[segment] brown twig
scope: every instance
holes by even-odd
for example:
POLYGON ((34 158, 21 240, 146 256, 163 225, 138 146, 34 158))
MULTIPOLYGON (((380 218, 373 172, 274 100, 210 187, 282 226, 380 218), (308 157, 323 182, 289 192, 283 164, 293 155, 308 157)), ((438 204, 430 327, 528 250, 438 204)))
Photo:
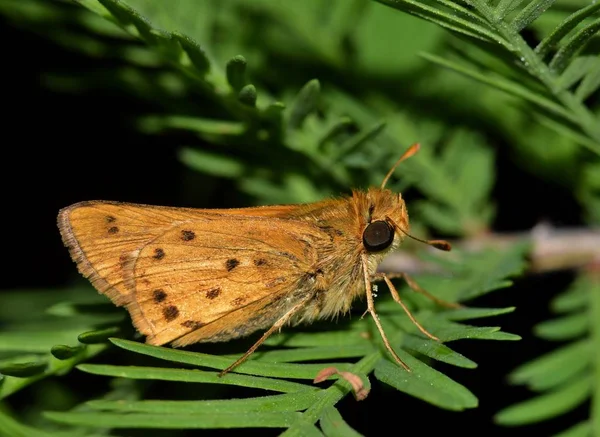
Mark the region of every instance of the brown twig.
MULTIPOLYGON (((528 273, 538 273, 566 269, 581 268, 593 263, 600 263, 600 228, 556 228, 546 224, 540 224, 528 232, 516 233, 491 233, 468 239, 452 241, 453 246, 469 252, 481 250, 488 247, 502 248, 521 240, 531 241, 532 249, 529 255, 528 273)), ((434 264, 422 260, 408 252, 399 251, 387 257, 380 266, 380 271, 391 272, 421 273, 428 272, 439 272, 440 268, 434 264)))

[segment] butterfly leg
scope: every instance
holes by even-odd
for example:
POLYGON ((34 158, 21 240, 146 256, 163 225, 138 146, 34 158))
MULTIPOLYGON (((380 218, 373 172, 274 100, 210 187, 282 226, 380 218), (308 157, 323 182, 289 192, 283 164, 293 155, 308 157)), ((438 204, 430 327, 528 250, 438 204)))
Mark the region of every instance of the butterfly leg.
POLYGON ((279 319, 262 335, 260 339, 255 342, 246 353, 239 358, 232 364, 218 374, 221 377, 248 359, 249 356, 262 344, 276 331, 282 328, 298 310, 302 309, 314 296, 314 294, 309 294, 309 295, 297 303, 286 313, 279 319))
POLYGON ((376 273, 374 276, 374 281, 378 281, 385 280, 384 277, 386 277, 389 279, 402 278, 412 290, 423 295, 437 304, 449 308, 463 308, 464 306, 458 303, 450 302, 444 300, 437 297, 421 287, 406 273, 376 273))
POLYGON ((383 329, 378 315, 375 310, 372 288, 372 282, 369 276, 368 269, 368 263, 366 254, 363 253, 361 257, 366 290, 367 304, 367 310, 371 315, 377 327, 386 348, 396 362, 402 366, 405 370, 410 371, 410 369, 406 363, 404 363, 391 346, 391 345, 383 329))
POLYGON ((395 302, 397 302, 403 309, 411 321, 423 334, 432 339, 439 342, 439 338, 435 336, 425 329, 416 319, 408 308, 404 303, 400 297, 395 287, 389 278, 385 273, 376 273, 374 276, 374 280, 381 280, 381 279, 385 281, 395 302))

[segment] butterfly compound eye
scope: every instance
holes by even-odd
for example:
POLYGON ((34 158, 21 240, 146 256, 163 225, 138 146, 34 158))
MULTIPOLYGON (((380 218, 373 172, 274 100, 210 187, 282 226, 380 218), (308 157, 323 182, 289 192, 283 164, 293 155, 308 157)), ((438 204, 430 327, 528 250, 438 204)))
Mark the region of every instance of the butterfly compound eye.
POLYGON ((363 244, 367 251, 372 252, 382 251, 390 246, 394 239, 394 230, 386 221, 376 221, 369 224, 363 232, 363 244))

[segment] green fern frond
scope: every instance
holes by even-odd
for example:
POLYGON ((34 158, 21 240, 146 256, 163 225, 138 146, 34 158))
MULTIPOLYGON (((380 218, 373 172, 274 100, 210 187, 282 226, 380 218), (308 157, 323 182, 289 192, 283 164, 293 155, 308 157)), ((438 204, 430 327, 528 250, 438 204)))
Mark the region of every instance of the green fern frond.
POLYGON ((598 407, 598 398, 600 391, 597 375, 599 365, 598 354, 600 347, 600 329, 597 324, 600 319, 600 288, 597 276, 593 272, 581 274, 571 288, 553 300, 552 311, 568 315, 538 324, 535 330, 538 337, 554 341, 572 341, 565 345, 517 368, 510 375, 511 383, 527 386, 531 390, 540 394, 531 399, 506 408, 498 413, 495 418, 497 423, 507 426, 525 425, 552 419, 567 413, 591 399, 590 416, 588 421, 577 424, 559 435, 597 435, 600 431, 600 411, 598 407))
POLYGON ((431 54, 423 55, 431 61, 518 97, 538 108, 541 114, 550 114, 563 120, 563 131, 567 128, 573 132, 572 138, 585 137, 579 143, 596 153, 600 153, 600 120, 585 103, 585 99, 600 86, 598 79, 600 64, 592 63, 584 73, 576 68, 570 69, 591 40, 600 30, 600 19, 597 14, 600 9, 597 4, 592 4, 566 16, 560 24, 535 47, 531 47, 519 32, 531 25, 553 4, 554 0, 534 0, 526 2, 500 1, 495 6, 484 0, 472 0, 466 8, 456 2, 437 0, 422 2, 407 0, 378 0, 379 2, 438 24, 462 36, 485 42, 487 50, 520 74, 525 73, 541 86, 535 91, 516 80, 510 73, 473 65, 464 57, 454 60, 431 54), (580 80, 570 82, 564 76, 576 70, 581 75, 580 80))
POLYGON ((76 287, 70 290, 42 291, 20 291, 4 294, 0 316, 3 326, 3 331, 0 337, 0 400, 42 379, 67 373, 78 364, 92 358, 106 349, 106 344, 82 344, 76 340, 81 331, 92 331, 98 326, 117 323, 123 320, 123 315, 111 311, 107 313, 104 305, 97 306, 100 301, 96 295, 89 299, 91 288, 76 287), (27 302, 28 312, 24 313, 17 308, 24 308, 23 302, 27 302), (69 302, 57 303, 60 299, 73 299, 69 302), (88 308, 96 308, 95 312, 87 312, 88 308))
MULTIPOLYGON (((311 382, 323 368, 330 366, 359 375, 368 387, 368 374, 394 388, 441 408, 457 411, 477 407, 477 399, 469 390, 418 358, 424 357, 464 368, 474 368, 477 364, 449 348, 448 342, 464 339, 516 340, 517 336, 501 332, 500 328, 464 325, 463 321, 507 313, 514 309, 465 308, 456 310, 443 310, 429 303, 421 303, 420 296, 407 295, 407 299, 418 319, 445 343, 437 343, 423 337, 397 305, 389 299, 377 303, 382 322, 399 355, 413 370, 409 373, 390 360, 371 319, 357 319, 332 330, 311 332, 293 328, 269 339, 263 348, 229 374, 219 378, 217 370, 225 369, 238 355, 216 355, 148 345, 120 338, 110 338, 112 344, 128 352, 154 358, 157 365, 78 364, 77 368, 85 373, 120 379, 168 381, 220 386, 240 386, 265 391, 265 395, 241 399, 201 400, 192 401, 172 400, 118 399, 92 400, 70 412, 47 412, 44 417, 63 425, 106 428, 162 428, 167 429, 257 427, 287 428, 286 435, 303 435, 307 426, 313 427, 318 421, 323 430, 336 423, 348 430, 334 405, 353 391, 351 385, 338 375, 333 377, 334 383, 327 389, 311 382), (358 359, 355 363, 347 362, 348 357, 358 359)), ((442 297, 452 300, 465 300, 507 285, 507 278, 521 272, 528 245, 519 244, 499 254, 493 251, 475 255, 460 255, 450 265, 459 285, 448 289, 449 281, 433 277, 419 279, 442 297), (479 259, 478 263, 471 262, 471 257, 479 259)), ((43 333, 32 333, 33 338, 43 333)))

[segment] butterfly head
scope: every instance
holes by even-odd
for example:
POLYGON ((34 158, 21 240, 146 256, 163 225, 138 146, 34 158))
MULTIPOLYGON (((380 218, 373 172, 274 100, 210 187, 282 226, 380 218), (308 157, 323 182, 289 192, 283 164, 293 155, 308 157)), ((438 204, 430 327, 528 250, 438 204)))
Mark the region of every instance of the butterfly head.
POLYGON ((365 251, 370 254, 381 253, 383 254, 395 249, 400 245, 409 229, 408 215, 405 203, 400 193, 395 193, 386 189, 371 188, 366 194, 363 204, 363 210, 361 216, 363 220, 361 224, 362 232, 362 241, 365 251))

